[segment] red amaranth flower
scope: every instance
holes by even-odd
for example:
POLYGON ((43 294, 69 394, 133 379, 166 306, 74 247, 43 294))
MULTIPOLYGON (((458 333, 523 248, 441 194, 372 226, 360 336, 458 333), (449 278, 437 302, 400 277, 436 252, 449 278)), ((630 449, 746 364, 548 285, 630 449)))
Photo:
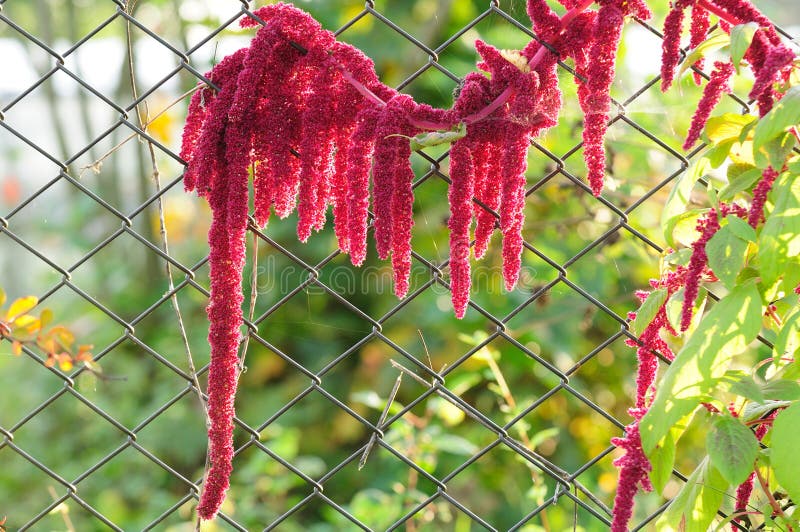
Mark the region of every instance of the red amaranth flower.
POLYGON ((501 192, 500 219, 500 226, 503 236, 502 250, 503 258, 503 273, 506 290, 512 290, 517 282, 519 277, 523 247, 522 229, 524 218, 525 190, 526 179, 525 174, 527 163, 526 156, 530 141, 529 135, 522 128, 509 125, 506 129, 506 138, 502 141, 503 151, 501 162, 503 181, 501 192))
POLYGON ((603 5, 598 13, 595 36, 590 55, 592 59, 587 69, 587 88, 588 94, 585 100, 583 109, 585 114, 583 137, 584 158, 587 166, 588 178, 593 194, 599 195, 602 189, 606 163, 603 142, 606 133, 610 107, 610 99, 609 92, 615 71, 615 61, 623 24, 623 13, 612 5, 603 5))
POLYGON ((748 222, 754 229, 758 226, 764 218, 763 210, 767 199, 767 195, 771 189, 779 173, 771 167, 765 169, 759 182, 753 189, 753 199, 748 214, 748 222))
POLYGON ((753 65, 755 70, 756 78, 749 96, 752 99, 758 99, 772 84, 780 79, 780 75, 783 70, 791 68, 793 62, 795 58, 795 53, 782 44, 770 47, 763 62, 757 65, 753 65))
POLYGON ((673 5, 666 18, 664 23, 662 47, 661 82, 661 90, 666 91, 671 85, 674 79, 675 68, 680 61, 680 42, 683 29, 684 13, 686 8, 694 4, 696 0, 677 0, 673 5))
POLYGON ((643 451, 638 424, 640 417, 639 417, 625 429, 626 435, 622 438, 612 438, 611 443, 616 446, 625 450, 625 454, 612 463, 620 469, 618 485, 613 507, 613 520, 611 526, 611 532, 627 532, 627 524, 633 513, 633 500, 640 486, 646 491, 652 491, 652 485, 648 477, 652 467, 643 451))
POLYGON ((681 323, 680 328, 681 332, 686 331, 691 323, 694 310, 694 304, 699 292, 699 286, 703 276, 707 273, 708 258, 705 249, 707 243, 720 228, 719 219, 733 214, 743 219, 747 215, 747 211, 739 205, 733 204, 720 203, 719 211, 712 209, 699 219, 696 228, 700 235, 692 245, 692 254, 687 269, 685 284, 684 298, 681 315, 681 323))
POLYGON ((464 316, 469 301, 470 285, 470 228, 473 211, 471 203, 474 192, 474 184, 475 170, 467 139, 463 139, 453 143, 450 152, 450 175, 451 181, 448 193, 448 198, 450 206, 450 217, 448 223, 450 231, 450 269, 452 300, 456 317, 460 319, 464 316))
POLYGON ((697 142, 708 119, 713 109, 719 101, 723 93, 729 93, 731 89, 730 84, 730 79, 734 72, 734 67, 730 61, 725 62, 717 61, 714 65, 715 67, 710 80, 704 89, 703 94, 693 117, 687 137, 683 145, 684 150, 689 150, 697 142))
POLYGON ((473 148, 474 158, 477 164, 476 173, 476 196, 488 209, 476 204, 475 209, 476 222, 474 250, 475 257, 479 259, 484 256, 488 248, 489 240, 498 222, 497 212, 500 206, 501 180, 496 177, 500 175, 501 152, 493 145, 484 144, 473 148))
POLYGON ((351 138, 348 152, 346 180, 347 186, 348 214, 348 245, 352 263, 357 266, 361 265, 365 259, 367 250, 366 241, 369 207, 369 178, 371 166, 371 160, 375 145, 375 128, 380 112, 372 107, 364 107, 357 116, 355 129, 351 138))
MULTIPOLYGON (((692 7, 689 48, 694 49, 706 40, 710 26, 710 20, 709 13, 699 3, 695 3, 692 7)), ((703 77, 697 72, 693 72, 694 81, 697 85, 701 84, 703 77)), ((701 58, 693 64, 698 69, 702 69, 705 63, 704 58, 701 58)))

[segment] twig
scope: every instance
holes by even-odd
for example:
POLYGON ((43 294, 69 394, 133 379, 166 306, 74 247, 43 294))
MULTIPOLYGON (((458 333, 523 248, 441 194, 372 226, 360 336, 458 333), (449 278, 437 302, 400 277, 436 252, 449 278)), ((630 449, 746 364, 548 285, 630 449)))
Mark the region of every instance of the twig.
MULTIPOLYGON (((138 133, 132 133, 113 147, 103 154, 96 160, 92 164, 82 167, 79 176, 80 178, 86 170, 90 169, 95 172, 99 172, 99 169, 102 165, 103 161, 117 151, 129 141, 138 136, 138 133)), ((198 85, 178 97, 151 118, 140 125, 144 131, 156 120, 174 106, 179 103, 185 98, 204 86, 198 85)))
MULTIPOLYGON (((382 430, 391 406, 392 405, 397 394, 402 381, 402 373, 400 373, 397 378, 387 400, 376 427, 380 430, 382 430)), ((366 464, 369 455, 377 439, 379 433, 373 432, 369 440, 359 461, 358 470, 361 470, 366 464)))
MULTIPOLYGON (((64 522, 66 528, 68 532, 75 532, 75 528, 68 513, 68 508, 63 502, 56 507, 61 515, 64 522)), ((58 494, 52 486, 48 486, 48 490, 50 494, 54 501, 58 501, 58 494)), ((0 530, 4 530, 4 528, 0 528, 0 530)))
POLYGON ((780 504, 775 499, 769 488, 768 482, 761 473, 760 469, 756 466, 754 469, 760 485, 767 498, 770 505, 773 510, 773 516, 779 515, 787 521, 786 525, 789 532, 793 532, 794 530, 789 522, 789 518, 785 514, 780 504))

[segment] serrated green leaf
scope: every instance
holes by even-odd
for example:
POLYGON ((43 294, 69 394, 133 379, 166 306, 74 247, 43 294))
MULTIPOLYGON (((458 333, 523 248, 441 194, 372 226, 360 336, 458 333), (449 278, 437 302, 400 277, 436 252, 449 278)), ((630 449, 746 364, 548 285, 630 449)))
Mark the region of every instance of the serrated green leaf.
POLYGON ((680 77, 688 69, 698 61, 710 53, 730 44, 730 37, 724 32, 715 29, 709 37, 688 54, 681 66, 679 73, 680 77))
POLYGON ((788 128, 800 124, 800 86, 794 86, 785 93, 782 99, 776 102, 771 110, 764 116, 760 119, 758 124, 755 129, 753 140, 754 152, 758 152, 762 146, 772 139, 783 133, 788 128))
POLYGON ((729 415, 722 415, 717 417, 706 439, 706 444, 711 463, 729 484, 738 485, 745 481, 753 469, 754 463, 758 453, 758 442, 752 431, 736 418, 729 415))
POLYGON ((774 208, 769 215, 758 240, 758 252, 759 268, 764 286, 771 287, 787 267, 791 257, 796 257, 800 252, 800 180, 786 172, 779 176, 775 184, 771 195, 774 203, 774 208))
POLYGON ((800 399, 800 383, 790 380, 779 379, 768 382, 762 387, 763 396, 770 400, 777 400, 792 401, 800 399))
POLYGON ((737 142, 744 128, 757 118, 753 116, 734 113, 725 113, 721 115, 710 117, 705 126, 705 136, 712 144, 718 144, 727 141, 732 141, 737 142))
POLYGON ((737 25, 732 28, 730 34, 730 50, 732 62, 736 69, 737 75, 739 72, 739 66, 744 56, 752 41, 753 37, 759 26, 754 22, 737 25))
POLYGON ((792 500, 800 501, 800 462, 797 458, 797 443, 800 436, 800 402, 796 402, 778 414, 774 419, 771 437, 771 460, 776 479, 787 492, 792 500))
POLYGON ((635 336, 640 336, 644 330, 652 321, 667 298, 667 291, 664 287, 651 292, 636 312, 636 317, 629 327, 635 336))
POLYGON ((694 410, 700 401, 707 400, 715 389, 724 375, 732 358, 743 351, 757 335, 761 327, 762 303, 755 281, 751 281, 736 287, 727 295, 717 302, 701 320, 697 328, 688 339, 666 372, 660 385, 650 409, 640 422, 640 430, 644 452, 649 453, 666 434, 681 418, 694 410))
POLYGON ((714 519, 717 511, 722 503, 728 485, 720 473, 710 462, 707 456, 689 477, 680 492, 671 502, 669 506, 656 523, 656 530, 663 532, 707 532, 709 526, 714 519))
POLYGON ((744 220, 734 215, 728 215, 725 219, 730 230, 734 234, 738 237, 746 241, 752 242, 756 242, 756 234, 755 229, 744 220))
POLYGON ((730 225, 725 225, 718 230, 706 244, 705 248, 708 259, 708 265, 714 273, 727 288, 733 289, 736 279, 744 265, 748 242, 740 238, 731 230, 730 225))

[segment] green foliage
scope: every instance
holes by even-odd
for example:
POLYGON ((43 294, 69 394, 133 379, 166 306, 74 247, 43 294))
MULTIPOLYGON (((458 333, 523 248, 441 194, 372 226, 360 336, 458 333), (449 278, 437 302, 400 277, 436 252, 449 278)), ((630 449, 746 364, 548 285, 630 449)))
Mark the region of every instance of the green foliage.
MULTIPOLYGON (((689 265, 692 247, 700 236, 694 225, 710 211, 703 203, 719 212, 720 202, 764 205, 764 223, 757 219, 758 213, 743 217, 731 214, 719 220, 719 227, 704 244, 708 267, 715 276, 700 286, 716 296, 708 311, 696 307, 692 326, 673 344, 680 348, 672 364, 658 381, 651 406, 640 422, 641 443, 653 467, 650 477, 657 491, 665 491, 673 465, 679 467, 685 459, 681 437, 691 430, 688 421, 698 412, 703 412, 706 454, 656 525, 659 530, 706 531, 720 511, 731 511, 725 501, 756 471, 763 485, 755 488, 761 500, 761 521, 767 527, 797 526, 796 510, 800 495, 800 471, 796 451, 800 422, 800 366, 796 359, 800 342, 800 308, 796 291, 800 282, 800 162, 797 152, 800 117, 800 86, 783 86, 784 97, 763 118, 726 112, 707 121, 704 137, 709 146, 675 183, 661 218, 667 243, 675 249, 663 262, 663 272, 689 265), (759 185, 771 166, 778 174, 768 195, 759 185), (753 343, 758 335, 772 343, 771 351, 753 343)), ((714 35, 687 59, 687 64, 725 46, 737 66, 753 38, 754 26, 735 26, 730 37, 714 35)), ((630 328, 637 336, 657 313, 656 302, 664 304, 670 326, 679 331, 684 293, 682 288, 667 300, 655 290, 639 309, 644 322, 634 322, 630 328)))

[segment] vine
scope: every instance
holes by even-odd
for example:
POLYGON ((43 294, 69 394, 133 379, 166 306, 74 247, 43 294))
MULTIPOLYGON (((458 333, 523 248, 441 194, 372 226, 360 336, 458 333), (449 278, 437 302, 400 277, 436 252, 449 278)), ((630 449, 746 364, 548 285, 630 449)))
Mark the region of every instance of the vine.
MULTIPOLYGON (((650 12, 643 0, 597 0, 598 10, 590 10, 593 0, 559 0, 568 11, 560 18, 544 0, 527 0, 527 11, 537 38, 520 51, 502 51, 478 40, 479 70, 465 76, 451 110, 434 109, 379 82, 372 61, 352 46, 336 41, 334 35, 301 10, 282 3, 258 9, 240 23, 242 27, 259 27, 250 45, 221 60, 206 76, 210 82, 192 95, 180 155, 189 163, 184 176, 185 188, 207 199, 214 215, 209 232, 211 295, 209 305, 211 360, 209 375, 209 468, 197 512, 202 519, 212 519, 222 503, 232 469, 234 400, 238 374, 245 236, 248 223, 248 183, 252 172, 256 224, 266 225, 272 209, 281 219, 298 210, 297 236, 302 242, 325 225, 327 207, 331 204, 338 247, 358 266, 365 260, 371 206, 375 245, 380 259, 391 258, 396 296, 406 296, 411 263, 412 189, 411 151, 428 145, 450 143, 450 284, 455 315, 462 318, 470 301, 470 230, 474 219, 474 253, 480 259, 496 226, 502 233, 503 274, 507 290, 514 287, 520 272, 527 150, 532 139, 557 123, 562 102, 556 70, 558 60, 574 61, 579 103, 584 113, 583 146, 589 187, 595 195, 601 194, 606 161, 603 144, 611 107, 609 92, 625 17, 649 18, 650 12)), ((692 44, 700 47, 709 26, 708 13, 721 17, 721 24, 753 23, 759 26, 744 57, 757 74, 753 93, 764 116, 781 96, 772 85, 785 80, 792 63, 771 24, 745 0, 676 0, 665 27, 664 90, 670 85, 678 59, 683 10, 692 6, 692 44)), ((624 530, 625 514, 639 482, 648 488, 647 467, 635 422, 617 443, 629 452, 620 462, 623 473, 617 498, 616 530, 624 530)), ((666 347, 658 332, 668 326, 662 309, 656 309, 656 319, 641 336, 639 390, 634 417, 639 421, 649 405, 645 395, 655 373, 649 351, 666 347)), ((682 288, 690 310, 693 291, 708 272, 700 250, 692 264, 653 285, 672 297, 682 288)), ((734 66, 718 65, 704 92, 687 145, 692 144, 727 85, 734 66)), ((718 230, 717 215, 744 216, 743 207, 720 204, 705 220, 709 239, 718 230)), ((767 170, 756 187, 764 197, 772 185, 767 170)), ((761 209, 754 198, 749 212, 761 222, 761 209)))

